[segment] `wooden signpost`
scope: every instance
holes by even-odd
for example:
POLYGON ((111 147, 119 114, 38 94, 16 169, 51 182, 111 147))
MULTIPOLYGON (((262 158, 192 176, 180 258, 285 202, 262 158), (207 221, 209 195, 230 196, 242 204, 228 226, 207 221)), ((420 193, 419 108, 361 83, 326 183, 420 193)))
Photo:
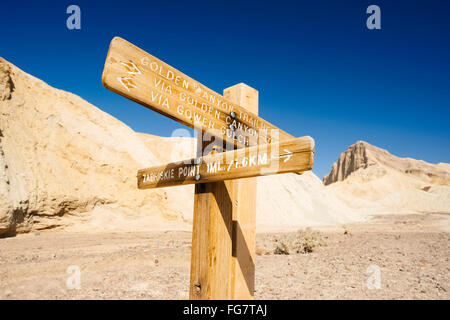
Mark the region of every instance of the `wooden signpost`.
POLYGON ((143 189, 156 188, 187 184, 195 184, 191 264, 190 299, 252 299, 254 291, 254 271, 256 195, 256 176, 291 172, 300 173, 312 169, 314 157, 314 140, 309 137, 296 138, 279 129, 258 116, 258 91, 243 84, 227 88, 222 96, 123 39, 116 37, 111 41, 102 78, 103 85, 108 89, 199 131, 197 158, 140 170, 137 174, 138 188, 143 189), (229 151, 216 153, 224 149, 229 151), (212 135, 216 140, 210 141, 212 135))

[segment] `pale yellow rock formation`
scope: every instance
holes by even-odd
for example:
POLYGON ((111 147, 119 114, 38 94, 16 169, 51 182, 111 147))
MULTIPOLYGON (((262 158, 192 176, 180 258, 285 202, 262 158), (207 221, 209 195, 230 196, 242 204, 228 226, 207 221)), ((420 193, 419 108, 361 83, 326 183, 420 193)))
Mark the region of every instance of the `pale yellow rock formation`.
POLYGON ((333 165, 330 174, 326 175, 323 180, 326 185, 339 181, 342 181, 354 172, 360 169, 366 169, 372 166, 376 166, 386 168, 390 168, 397 171, 420 179, 431 184, 450 185, 450 164, 443 163, 435 164, 431 164, 421 160, 417 160, 409 158, 401 158, 393 155, 383 149, 374 146, 364 141, 359 141, 348 148, 333 165))
POLYGON ((138 169, 159 163, 158 158, 145 145, 133 130, 121 122, 75 95, 51 87, 1 59, 0 64, 0 210, 0 234, 11 234, 33 230, 72 226, 76 229, 93 228, 100 230, 121 229, 123 220, 135 221, 138 227, 158 229, 184 225, 183 213, 188 211, 184 204, 191 198, 185 193, 177 193, 174 189, 154 190, 145 193, 137 191, 135 175, 138 169))
POLYGON ((424 161, 394 156, 385 150, 374 146, 366 142, 360 141, 347 149, 333 165, 331 173, 324 177, 324 183, 342 200, 348 205, 355 208, 371 208, 375 210, 392 213, 421 211, 426 212, 450 212, 450 165, 445 163, 431 164, 424 161))

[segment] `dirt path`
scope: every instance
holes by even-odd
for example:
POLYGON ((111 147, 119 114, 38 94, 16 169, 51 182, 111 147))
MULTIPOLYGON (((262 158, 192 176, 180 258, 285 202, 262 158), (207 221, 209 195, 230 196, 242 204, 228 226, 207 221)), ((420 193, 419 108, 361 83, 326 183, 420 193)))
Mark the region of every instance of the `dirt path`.
MULTIPOLYGON (((313 248, 311 253, 283 255, 257 255, 256 260, 256 299, 450 299, 450 232, 450 215, 446 214, 383 215, 369 222, 349 225, 342 228, 322 228, 315 231, 325 245, 313 248)), ((149 232, 143 233, 79 234, 47 233, 21 235, 17 237, 0 239, 0 299, 188 299, 191 236, 190 232, 149 232), (81 289, 67 290, 67 279, 75 276, 66 272, 70 266, 75 266, 71 271, 79 269, 81 273, 81 289)), ((259 234, 258 247, 263 246, 272 235, 259 234)))

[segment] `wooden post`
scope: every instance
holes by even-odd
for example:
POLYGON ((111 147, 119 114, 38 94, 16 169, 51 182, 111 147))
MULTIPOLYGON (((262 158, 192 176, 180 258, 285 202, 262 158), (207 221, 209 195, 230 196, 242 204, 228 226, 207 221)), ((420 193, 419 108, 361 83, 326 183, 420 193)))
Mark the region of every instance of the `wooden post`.
MULTIPOLYGON (((232 262, 231 258, 232 248, 232 211, 233 209, 232 200, 235 196, 235 185, 234 181, 221 181, 212 183, 195 184, 192 244, 190 287, 190 299, 197 300, 222 299, 230 299, 231 295, 231 278, 232 262)), ((197 143, 202 145, 202 151, 211 141, 202 141, 202 135, 199 134, 197 143)))
MULTIPOLYGON (((251 178, 199 184, 195 185, 193 226, 190 289, 190 299, 253 299, 254 285, 255 220, 256 212, 256 178, 251 178)), ((237 104, 251 112, 257 113, 258 103, 258 92, 244 84, 239 84, 224 90, 224 96, 232 102, 237 104)), ((202 145, 202 151, 211 141, 203 141, 200 134, 198 143, 202 145)))
MULTIPOLYGON (((231 299, 253 299, 254 293, 255 265, 255 239, 256 217, 256 178, 236 179, 236 195, 233 210, 233 233, 232 274, 232 278, 231 299)), ((224 97, 232 102, 257 115, 258 113, 258 91, 242 83, 224 90, 224 97)))

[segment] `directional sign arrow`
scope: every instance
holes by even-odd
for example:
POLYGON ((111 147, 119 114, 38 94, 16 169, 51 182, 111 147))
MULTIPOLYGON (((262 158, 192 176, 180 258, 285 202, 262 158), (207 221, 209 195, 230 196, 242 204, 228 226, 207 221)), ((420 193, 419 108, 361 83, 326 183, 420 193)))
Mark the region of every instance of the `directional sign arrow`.
POLYGON ((292 157, 293 153, 288 150, 289 149, 284 149, 284 153, 285 152, 287 153, 280 156, 285 157, 287 158, 283 161, 286 162, 292 157))
POLYGON ((127 71, 128 74, 139 75, 141 74, 141 72, 139 68, 132 62, 121 62, 121 65, 123 65, 127 71))
POLYGON ((313 165, 314 155, 314 140, 310 137, 302 137, 277 143, 261 145, 220 153, 213 154, 202 157, 175 163, 171 163, 160 166, 139 170, 137 174, 138 184, 138 188, 143 189, 218 181, 290 172, 300 173, 311 169, 313 165), (285 158, 282 162, 279 160, 285 158))
POLYGON ((285 153, 273 156, 273 158, 285 158, 284 161, 285 162, 289 161, 290 157, 291 158, 293 154, 289 149, 285 149, 283 150, 285 153))
POLYGON ((126 91, 130 91, 131 90, 129 89, 136 88, 136 86, 133 81, 133 78, 131 77, 118 77, 117 79, 122 85, 124 87, 128 90, 126 91))

